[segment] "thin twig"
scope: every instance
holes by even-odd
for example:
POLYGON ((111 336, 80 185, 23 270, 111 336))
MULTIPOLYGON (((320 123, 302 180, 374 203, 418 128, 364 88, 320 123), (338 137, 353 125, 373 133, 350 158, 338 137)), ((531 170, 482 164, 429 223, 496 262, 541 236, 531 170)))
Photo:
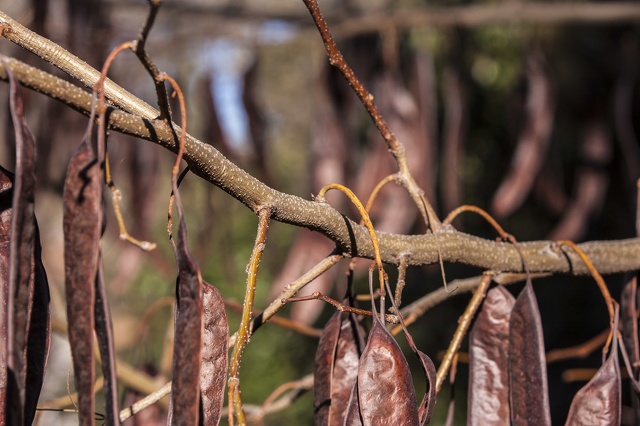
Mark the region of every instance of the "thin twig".
POLYGON ((552 350, 546 353, 546 363, 551 363, 574 358, 584 358, 588 356, 598 348, 605 344, 611 331, 610 329, 607 329, 585 342, 581 344, 574 346, 560 349, 552 350))
POLYGON ((610 333, 604 346, 603 351, 603 356, 607 353, 615 332, 615 303, 612 298, 604 280, 589 258, 579 246, 572 241, 564 240, 557 243, 561 246, 567 246, 577 253, 589 270, 592 276, 596 282, 601 292, 606 304, 610 318, 610 333))
MULTIPOLYGON (((321 329, 310 327, 304 324, 299 323, 283 317, 274 316, 270 318, 270 322, 277 326, 293 331, 306 336, 317 338, 321 337, 323 330, 321 329)), ((225 305, 233 310, 241 313, 243 309, 242 305, 234 301, 226 299, 224 301, 225 305)), ((254 314, 258 315, 262 314, 262 311, 254 310, 254 314)))
MULTIPOLYGON (((380 190, 388 183, 397 180, 398 178, 397 174, 391 174, 382 179, 374 188, 371 193, 369 197, 365 206, 365 211, 370 212, 373 204, 380 190)), ((362 220, 360 224, 362 225, 362 220)))
POLYGON ((285 383, 277 387, 265 400, 258 411, 251 414, 251 418, 259 422, 267 414, 287 407, 299 397, 301 393, 305 392, 313 388, 314 378, 313 374, 309 374, 298 380, 285 383))
POLYGON ((171 116, 170 106, 166 89, 164 82, 164 78, 151 58, 147 53, 145 49, 147 38, 161 5, 161 0, 148 0, 150 8, 149 12, 136 41, 132 46, 132 50, 136 55, 144 67, 153 79, 156 91, 157 102, 160 109, 160 119, 165 120, 170 120, 171 116))
MULTIPOLYGON (((370 311, 369 311, 342 304, 342 303, 334 299, 319 292, 315 292, 310 295, 286 299, 286 303, 295 302, 301 302, 313 300, 321 300, 335 307, 339 312, 349 312, 357 315, 370 316, 374 314, 370 311)), ((389 314, 385 314, 385 321, 392 323, 398 323, 400 319, 395 315, 389 314)), ((368 299, 371 299, 370 294, 368 299)))
POLYGON ((487 290, 492 279, 492 273, 484 273, 482 278, 472 298, 464 312, 458 321, 458 325, 448 349, 438 370, 436 376, 436 394, 440 391, 442 385, 448 373, 454 357, 457 352, 477 310, 481 304, 485 296, 487 290))
POLYGON ((265 248, 266 239, 270 218, 270 209, 266 207, 258 212, 259 220, 258 229, 253 251, 247 269, 247 280, 245 296, 241 321, 237 333, 237 337, 231 359, 228 379, 229 387, 228 393, 229 409, 229 422, 230 426, 234 426, 234 420, 237 419, 240 425, 247 424, 242 406, 242 402, 240 394, 240 382, 239 377, 240 363, 243 351, 248 343, 252 332, 251 327, 252 312, 256 286, 257 274, 261 258, 265 248))
MULTIPOLYGON (((250 404, 245 404, 244 407, 248 417, 259 422, 265 415, 281 411, 291 406, 301 394, 313 388, 313 374, 309 374, 294 382, 289 382, 293 385, 289 392, 267 404, 263 404, 259 406, 250 404)), ((228 414, 228 406, 222 409, 222 415, 228 414)), ((281 388, 280 386, 272 395, 281 388)))
MULTIPOLYGON (((72 405, 75 406, 78 398, 78 392, 74 392, 72 393, 68 393, 63 396, 54 399, 43 401, 38 404, 38 410, 43 410, 68 407, 72 405)), ((103 389, 104 381, 104 376, 99 376, 94 383, 93 389, 93 393, 96 394, 103 389)))
MULTIPOLYGON (((453 295, 444 288, 439 288, 404 307, 401 312, 405 319, 405 325, 411 324, 431 309, 450 298, 453 295)), ((482 280, 482 275, 477 277, 455 280, 449 283, 455 290, 455 294, 458 295, 475 290, 482 280)), ((493 281, 499 284, 504 285, 520 282, 526 280, 527 274, 502 273, 494 276, 493 281)), ((531 274, 531 278, 541 278, 551 275, 546 273, 531 274)), ((401 330, 400 327, 395 327, 391 333, 396 334, 401 330)))
POLYGON ((403 257, 400 262, 400 264, 398 267, 398 275, 396 288, 395 293, 395 305, 399 307, 400 305, 401 307, 402 293, 406 283, 406 274, 408 265, 406 260, 407 259, 403 257))
POLYGON ((121 192, 116 186, 112 178, 108 157, 106 137, 107 131, 105 95, 104 88, 106 76, 113 61, 120 53, 132 47, 132 42, 128 41, 121 44, 114 48, 105 61, 100 77, 94 87, 94 92, 98 93, 99 98, 97 107, 98 121, 98 155, 99 161, 104 163, 104 170, 105 182, 111 192, 113 207, 119 229, 119 236, 121 240, 127 241, 145 251, 150 251, 156 249, 156 244, 146 241, 142 241, 135 238, 129 233, 126 227, 120 206, 121 192))
MULTIPOLYGON (((117 358, 116 359, 116 371, 117 377, 120 383, 134 390, 143 394, 149 394, 157 390, 157 384, 155 379, 131 366, 127 363, 117 358)), ((64 336, 68 336, 68 326, 66 322, 55 317, 52 317, 52 330, 59 333, 64 336)), ((101 362, 99 351, 93 351, 97 362, 101 362)))
MULTIPOLYGON (((276 313, 286 305, 283 301, 295 295, 299 291, 316 278, 324 273, 344 258, 341 254, 332 253, 321 261, 295 281, 285 287, 278 297, 273 300, 264 311, 253 320, 252 327, 252 332, 254 332, 260 327, 270 320, 276 313)), ((229 346, 234 345, 237 339, 238 332, 229 338, 229 346)))
POLYGON ((356 195, 348 188, 340 184, 328 184, 323 187, 316 198, 316 201, 325 202, 325 195, 329 190, 334 189, 341 191, 349 198, 356 207, 361 215, 363 221, 368 230, 374 250, 375 258, 375 262, 377 266, 379 275, 380 292, 381 306, 383 306, 385 294, 384 283, 384 271, 380 255, 379 246, 374 228, 368 213, 356 195))
POLYGON ((144 409, 152 405, 171 393, 172 382, 170 381, 161 388, 154 392, 150 394, 126 408, 121 410, 119 416, 120 422, 124 422, 127 419, 131 417, 144 409))

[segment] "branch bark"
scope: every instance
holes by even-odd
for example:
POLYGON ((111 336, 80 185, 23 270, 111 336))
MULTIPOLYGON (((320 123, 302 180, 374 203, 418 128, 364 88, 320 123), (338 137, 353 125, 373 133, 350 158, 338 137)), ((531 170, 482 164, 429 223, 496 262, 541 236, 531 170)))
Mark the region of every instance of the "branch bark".
MULTIPOLYGON (((266 185, 231 162, 213 147, 189 135, 186 141, 185 159, 194 173, 223 190, 257 213, 263 206, 270 206, 274 220, 320 232, 336 243, 347 255, 373 259, 374 253, 367 229, 355 223, 327 204, 306 200, 296 196, 280 192, 266 185)), ((452 227, 444 227, 438 234, 412 235, 401 235, 377 232, 383 262, 398 265, 403 257, 409 265, 431 264, 438 262, 437 243, 444 261, 464 263, 484 269, 506 272, 523 272, 520 256, 511 244, 487 240, 455 231, 452 227)), ((159 112, 112 81, 105 85, 105 94, 111 102, 131 113, 116 109, 109 115, 109 125, 114 130, 151 141, 173 152, 178 150, 169 124, 157 119, 159 112)), ((97 71, 56 44, 31 32, 0 12, 0 22, 5 37, 44 58, 90 87, 99 75, 97 71)), ((86 115, 90 115, 91 95, 84 90, 50 74, 11 58, 8 64, 21 84, 60 101, 86 115)), ((598 270, 604 274, 640 269, 640 238, 624 240, 585 243, 580 246, 591 259, 598 270)), ((541 272, 587 274, 588 270, 575 254, 562 252, 553 241, 539 241, 520 244, 532 273, 541 272)), ((0 77, 6 81, 6 73, 1 68, 0 77)), ((174 124, 178 133, 180 128, 174 124)))

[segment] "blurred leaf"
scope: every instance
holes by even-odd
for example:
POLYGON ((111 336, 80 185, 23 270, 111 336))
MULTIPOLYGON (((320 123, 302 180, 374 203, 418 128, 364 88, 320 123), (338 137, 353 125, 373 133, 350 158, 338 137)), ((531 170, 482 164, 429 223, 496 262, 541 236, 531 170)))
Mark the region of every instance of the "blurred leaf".
POLYGON ((524 202, 531 190, 547 155, 551 131, 553 126, 555 103, 550 80, 545 68, 545 59, 542 53, 538 49, 528 52, 526 63, 526 69, 528 88, 528 96, 526 104, 527 112, 527 121, 519 137, 518 144, 512 158, 509 170, 493 197, 492 204, 492 209, 498 217, 505 217, 511 215, 524 202))
POLYGON ((468 417, 467 424, 472 425, 510 425, 509 404, 509 326, 511 311, 516 300, 504 287, 500 286, 492 289, 488 292, 480 312, 470 333, 469 340, 469 382, 468 417))

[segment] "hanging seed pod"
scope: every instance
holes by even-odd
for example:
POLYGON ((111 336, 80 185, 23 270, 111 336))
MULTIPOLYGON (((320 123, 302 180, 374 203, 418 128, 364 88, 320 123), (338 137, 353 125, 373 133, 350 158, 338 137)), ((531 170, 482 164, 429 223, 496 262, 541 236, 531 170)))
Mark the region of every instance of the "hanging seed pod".
POLYGON ((398 419, 402 419, 403 425, 419 425, 418 407, 410 369, 402 351, 395 340, 386 329, 377 316, 374 313, 374 323, 368 341, 361 358, 358 370, 358 396, 362 421, 365 426, 374 425, 397 424, 398 419))
POLYGON ((551 425, 548 394, 546 363, 540 314, 530 279, 516 300, 511 313, 509 328, 509 392, 511 404, 510 409, 511 420, 513 424, 522 425, 551 425))
POLYGON ((87 139, 85 139, 70 161, 64 187, 64 210, 63 217, 66 301, 69 339, 72 353, 76 388, 78 395, 79 423, 83 425, 93 425, 95 406, 93 390, 94 373, 93 343, 95 292, 95 282, 98 270, 99 254, 99 242, 101 231, 102 209, 102 187, 100 167, 87 139))
POLYGON ((320 340, 316 354, 314 376, 314 403, 315 425, 342 425, 346 415, 350 397, 357 375, 359 358, 362 353, 362 331, 353 314, 342 312, 336 312, 327 323, 320 340))
POLYGON ((218 289, 207 283, 203 283, 203 316, 202 356, 200 378, 202 412, 201 425, 219 425, 224 396, 228 366, 228 348, 229 328, 223 299, 218 289))
POLYGON ((502 425, 506 426, 510 425, 509 402, 509 362, 508 358, 509 340, 509 326, 511 311, 516 299, 503 287, 496 287, 489 291, 469 336, 469 386, 468 413, 467 425, 502 425))

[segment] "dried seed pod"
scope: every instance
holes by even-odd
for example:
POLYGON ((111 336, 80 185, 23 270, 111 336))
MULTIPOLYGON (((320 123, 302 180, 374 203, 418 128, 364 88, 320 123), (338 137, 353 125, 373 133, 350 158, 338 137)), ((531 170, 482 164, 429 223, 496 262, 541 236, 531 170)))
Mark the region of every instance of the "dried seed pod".
POLYGON ((202 416, 200 424, 205 425, 217 425, 220 419, 228 368, 228 348, 229 328, 223 298, 217 288, 203 282, 203 309, 204 321, 202 341, 202 354, 200 378, 200 383, 202 407, 202 416))
POLYGON ((548 394, 546 363, 540 314, 530 278, 524 288, 516 300, 511 313, 509 328, 509 379, 510 413, 512 423, 518 425, 551 425, 548 394))
POLYGON ((110 311, 105 287, 101 261, 100 258, 95 284, 95 328, 97 340, 101 358, 102 370, 104 379, 105 407, 105 423, 109 425, 119 423, 118 393, 113 330, 110 311))
POLYGON ((582 388, 577 392, 572 402, 566 424, 572 426, 603 425, 616 426, 620 424, 621 414, 621 379, 618 358, 618 349, 617 344, 618 340, 615 336, 608 358, 592 379, 582 388))
POLYGON ((346 312, 336 312, 330 319, 325 327, 316 352, 314 376, 314 409, 316 425, 342 425, 346 415, 350 397, 357 375, 359 358, 362 353, 363 346, 361 337, 363 333, 354 315, 346 312))
POLYGON ((419 425, 419 417, 415 391, 409 367, 403 353, 395 340, 386 329, 377 316, 374 313, 374 323, 359 364, 358 373, 358 396, 362 421, 364 425, 375 425, 396 424, 399 418, 404 425, 419 425))
MULTIPOLYGON (((637 273, 633 273, 628 279, 622 293, 620 305, 620 312, 621 330, 623 339, 621 343, 626 349, 632 369, 631 373, 637 381, 640 370, 638 364, 640 361, 640 349, 638 329, 638 310, 637 273)), ((636 423, 640 420, 640 395, 636 392, 631 392, 632 408, 632 415, 636 423)))
POLYGON ((173 380, 171 397, 172 419, 171 424, 178 425, 192 426, 197 424, 199 416, 201 360, 203 325, 203 298, 202 281, 198 264, 189 252, 186 226, 184 222, 181 205, 176 203, 179 213, 180 220, 176 242, 176 254, 178 265, 177 296, 177 311, 175 327, 175 339, 172 374, 173 380))
POLYGON ((469 336, 469 374, 468 425, 503 425, 508 426, 510 422, 509 407, 509 363, 508 357, 509 343, 509 326, 511 311, 516 300, 505 288, 500 286, 489 291, 469 336))
POLYGON ((102 209, 102 184, 100 167, 87 139, 85 139, 70 161, 64 187, 64 209, 63 218, 65 270, 65 282, 69 339, 72 353, 78 402, 80 425, 93 425, 95 406, 94 395, 92 390, 94 379, 93 339, 95 296, 95 282, 98 271, 99 255, 99 241, 101 233, 102 209))
POLYGON ((14 129, 16 149, 16 171, 15 176, 6 175, 13 190, 11 203, 6 304, 2 308, 6 313, 6 359, 7 377, 2 381, 6 383, 6 401, 8 410, 4 417, 10 423, 20 424, 32 421, 35 414, 36 405, 42 384, 49 344, 49 303, 48 284, 40 259, 39 237, 34 212, 36 174, 35 169, 35 141, 27 125, 24 115, 24 107, 20 88, 9 67, 5 67, 9 80, 10 110, 14 129), (34 313, 34 307, 40 310, 34 313))

